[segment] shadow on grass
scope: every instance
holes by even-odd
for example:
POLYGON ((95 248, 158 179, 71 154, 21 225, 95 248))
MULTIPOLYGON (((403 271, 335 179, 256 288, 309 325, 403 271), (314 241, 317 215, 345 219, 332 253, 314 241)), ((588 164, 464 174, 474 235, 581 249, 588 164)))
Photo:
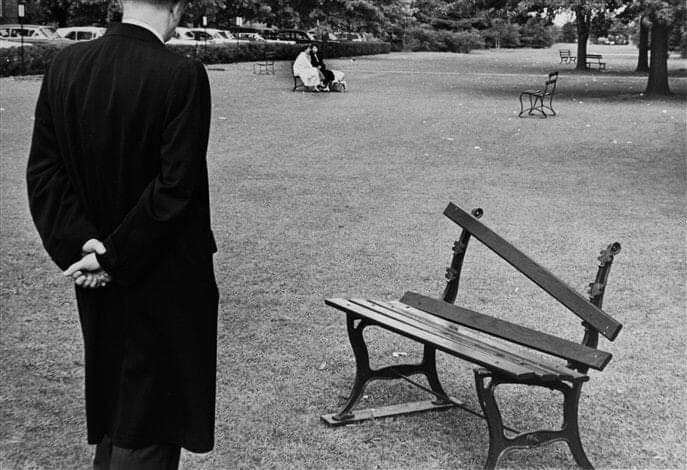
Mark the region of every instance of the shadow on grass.
MULTIPOLYGON (((649 102, 687 102, 687 75, 670 74, 669 83, 671 94, 667 96, 646 96, 645 91, 648 78, 645 74, 624 72, 608 73, 590 73, 566 71, 561 71, 559 77, 555 94, 554 100, 569 100, 591 98, 611 103, 649 102)), ((458 87, 483 96, 500 97, 513 97, 517 100, 520 93, 525 90, 538 89, 543 89, 546 77, 543 73, 541 80, 532 80, 531 76, 510 80, 481 80, 464 82, 458 87)))

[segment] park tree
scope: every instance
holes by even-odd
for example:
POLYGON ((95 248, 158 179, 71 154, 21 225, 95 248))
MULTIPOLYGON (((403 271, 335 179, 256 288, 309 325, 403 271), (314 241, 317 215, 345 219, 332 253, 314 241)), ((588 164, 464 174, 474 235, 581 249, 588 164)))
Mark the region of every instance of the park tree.
POLYGON ((649 54, 649 43, 650 23, 645 15, 641 15, 638 20, 639 26, 639 35, 637 47, 638 47, 638 59, 636 69, 637 72, 649 72, 649 64, 648 60, 649 54))
POLYGON ((608 11, 602 10, 597 12, 597 14, 592 17, 590 24, 590 35, 592 38, 607 37, 612 24, 612 20, 609 16, 608 11))
POLYGON ((75 0, 36 0, 38 1, 29 3, 29 17, 31 21, 43 23, 57 23, 57 27, 67 27, 71 12, 78 2, 75 0))
POLYGON ((202 26, 202 19, 205 15, 209 20, 214 20, 219 12, 226 8, 225 0, 191 0, 187 2, 182 20, 182 24, 189 24, 195 26, 202 26))
POLYGON ((620 21, 627 22, 635 21, 638 29, 637 34, 638 59, 636 69, 637 72, 649 72, 649 64, 648 60, 649 54, 649 37, 651 24, 646 17, 642 7, 639 2, 629 3, 623 11, 619 13, 617 17, 620 21))
POLYGON ((576 25, 572 22, 566 22, 561 29, 561 35, 560 40, 563 42, 572 43, 577 40, 577 32, 576 25))
POLYGON ((645 18, 651 23, 650 44, 651 50, 649 68, 649 76, 645 94, 650 96, 663 95, 670 95, 668 80, 667 62, 669 51, 669 39, 671 29, 684 14, 685 6, 683 0, 644 0, 639 3, 643 8, 645 18))
POLYGON ((600 10, 604 7, 603 3, 592 0, 575 0, 572 6, 576 18, 577 34, 577 61, 576 70, 586 71, 587 43, 590 35, 592 19, 596 11, 600 10))
POLYGON ((28 20, 36 23, 47 24, 55 24, 59 27, 89 25, 106 25, 114 19, 119 19, 116 13, 120 8, 118 0, 34 0, 26 3, 26 8, 28 20))

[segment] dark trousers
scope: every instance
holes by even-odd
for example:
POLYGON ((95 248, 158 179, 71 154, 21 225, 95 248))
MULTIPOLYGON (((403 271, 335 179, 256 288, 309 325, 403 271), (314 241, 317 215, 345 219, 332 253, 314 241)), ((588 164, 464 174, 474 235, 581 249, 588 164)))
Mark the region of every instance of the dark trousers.
POLYGON ((114 446, 109 437, 105 436, 102 442, 96 446, 95 454, 93 465, 93 470, 177 470, 179 465, 181 447, 172 445, 154 445, 139 449, 126 449, 114 446))
POLYGON ((323 76, 323 82, 325 86, 332 82, 332 80, 333 82, 335 77, 333 72, 327 69, 321 69, 321 72, 323 76))

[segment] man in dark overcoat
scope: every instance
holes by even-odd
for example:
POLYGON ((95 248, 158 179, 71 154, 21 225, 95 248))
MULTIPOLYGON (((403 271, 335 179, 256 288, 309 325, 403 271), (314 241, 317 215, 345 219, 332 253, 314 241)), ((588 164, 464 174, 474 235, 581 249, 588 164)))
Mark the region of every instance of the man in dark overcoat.
POLYGON ((181 447, 194 452, 208 452, 214 445, 216 346, 218 293, 211 259, 217 248, 211 230, 206 156, 211 107, 208 77, 202 65, 165 49, 164 44, 172 35, 185 6, 181 0, 124 0, 123 20, 99 39, 67 47, 58 54, 44 77, 35 112, 35 125, 27 172, 30 209, 45 248, 57 265, 75 281, 77 302, 85 345, 85 385, 88 443, 97 444, 94 468, 131 470, 177 468, 181 447))

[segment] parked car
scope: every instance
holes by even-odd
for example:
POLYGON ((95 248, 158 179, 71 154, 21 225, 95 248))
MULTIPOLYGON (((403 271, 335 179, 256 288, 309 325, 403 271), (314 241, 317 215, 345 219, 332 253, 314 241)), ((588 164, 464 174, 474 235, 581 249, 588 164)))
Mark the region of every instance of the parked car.
POLYGON ((352 32, 349 32, 345 33, 340 33, 339 37, 341 40, 348 41, 353 41, 357 42, 364 41, 364 40, 363 36, 359 33, 352 32))
POLYGON ((621 34, 616 35, 610 35, 607 37, 596 37, 596 44, 609 45, 625 45, 629 43, 627 37, 621 34))
POLYGON ((167 44, 172 45, 189 45, 196 46, 200 43, 195 40, 194 35, 189 32, 187 28, 176 28, 176 29, 171 38, 167 42, 167 44))
POLYGON ((167 43, 171 45, 194 45, 213 44, 217 44, 218 42, 209 32, 202 28, 195 28, 177 27, 174 34, 167 43))
POLYGON ((278 31, 274 29, 261 29, 235 26, 230 28, 231 33, 235 36, 240 38, 240 40, 251 41, 261 41, 263 40, 268 43, 289 44, 295 44, 295 41, 289 40, 283 40, 278 37, 278 31))
POLYGON ((265 42, 265 38, 260 35, 259 33, 251 32, 240 32, 236 34, 236 35, 239 39, 248 41, 259 42, 265 42))
POLYGON ((310 35, 322 41, 327 42, 336 42, 340 40, 338 36, 331 32, 323 31, 321 32, 315 29, 312 29, 308 31, 310 35))
POLYGON ((628 37, 623 34, 619 34, 615 35, 609 35, 609 37, 608 38, 611 44, 620 45, 627 45, 629 42, 628 37))
POLYGON ((277 38, 284 41, 293 41, 296 43, 309 43, 315 41, 314 37, 306 31, 300 30, 279 30, 277 34, 277 38))
POLYGON ((105 34, 107 28, 99 27, 79 26, 81 27, 71 27, 59 28, 56 30, 57 34, 63 38, 75 41, 83 41, 95 39, 105 34))
POLYGON ((21 42, 22 38, 25 43, 60 43, 66 41, 57 34, 55 28, 49 26, 35 25, 4 24, 0 26, 0 39, 10 41, 21 42))
POLYGON ((213 28, 192 28, 188 30, 193 35, 195 40, 200 41, 206 41, 215 43, 220 44, 224 44, 237 41, 236 39, 230 32, 213 28))
MULTIPOLYGON (((3 39, 0 39, 0 49, 2 49, 14 47, 20 47, 20 42, 7 40, 3 39)), ((31 46, 31 43, 25 43, 24 46, 31 46)))

